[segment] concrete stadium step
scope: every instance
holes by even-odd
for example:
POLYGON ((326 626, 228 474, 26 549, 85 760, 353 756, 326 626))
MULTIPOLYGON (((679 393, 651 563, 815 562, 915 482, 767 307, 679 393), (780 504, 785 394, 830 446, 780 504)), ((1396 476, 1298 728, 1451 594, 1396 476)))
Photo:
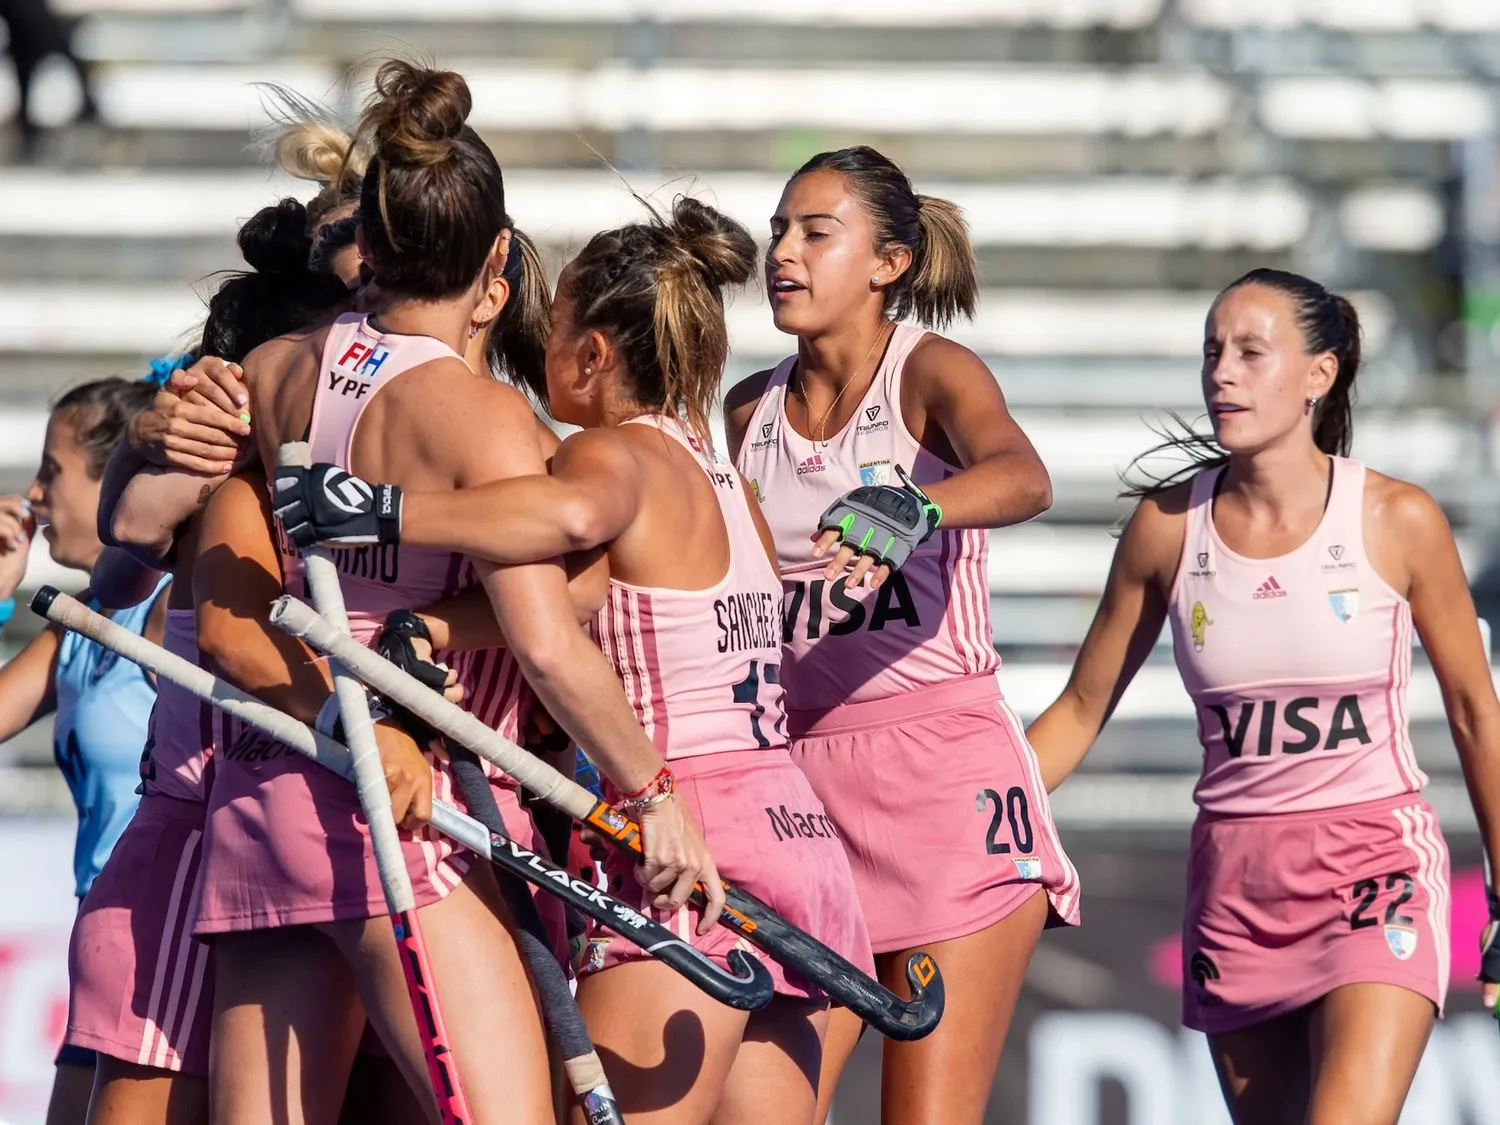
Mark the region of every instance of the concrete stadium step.
MULTIPOLYGON (((1443 204, 1436 190, 1419 181, 1356 185, 1325 202, 1288 178, 1259 176, 1199 178, 1118 175, 1052 177, 1003 182, 922 179, 917 186, 925 193, 954 201, 963 208, 977 247, 1098 248, 1281 251, 1300 243, 1311 231, 1315 206, 1328 206, 1353 246, 1376 250, 1427 251, 1442 237, 1443 204)), ((96 171, 14 170, 0 181, 0 236, 27 238, 171 239, 233 235, 238 221, 277 197, 308 195, 308 184, 258 167, 235 171, 96 171)), ((631 188, 665 207, 678 194, 693 194, 718 205, 761 235, 785 184, 785 175, 710 171, 611 172, 539 168, 506 169, 507 207, 524 230, 550 246, 569 247, 599 230, 637 219, 644 213, 631 188)))

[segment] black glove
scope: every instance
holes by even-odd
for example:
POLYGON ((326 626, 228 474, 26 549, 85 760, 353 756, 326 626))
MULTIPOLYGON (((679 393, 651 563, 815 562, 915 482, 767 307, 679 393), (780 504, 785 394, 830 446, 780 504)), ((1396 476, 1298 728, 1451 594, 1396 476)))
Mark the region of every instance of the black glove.
POLYGON ((330 463, 319 463, 306 467, 284 466, 276 468, 274 480, 274 511, 289 536, 300 549, 320 544, 355 545, 399 542, 401 518, 401 488, 387 484, 371 484, 330 463))
MULTIPOLYGON (((1481 933, 1481 959, 1478 980, 1484 983, 1500 983, 1500 899, 1491 888, 1486 886, 1486 896, 1488 905, 1489 921, 1481 933)), ((1497 1017, 1500 1017, 1500 1005, 1497 1005, 1497 1017)))
POLYGON ((820 517, 818 532, 833 530, 840 532, 840 542, 898 571, 914 550, 936 530, 941 520, 941 511, 909 477, 898 464, 896 469, 903 483, 901 487, 886 485, 863 486, 852 490, 831 505, 820 517))
MULTIPOLYGON (((383 657, 433 690, 441 694, 446 686, 449 670, 447 666, 426 661, 418 657, 413 642, 417 637, 431 644, 430 632, 420 616, 409 609, 397 609, 387 615, 375 647, 383 657)), ((438 731, 416 715, 392 701, 386 701, 391 713, 421 746, 442 737, 438 731)))

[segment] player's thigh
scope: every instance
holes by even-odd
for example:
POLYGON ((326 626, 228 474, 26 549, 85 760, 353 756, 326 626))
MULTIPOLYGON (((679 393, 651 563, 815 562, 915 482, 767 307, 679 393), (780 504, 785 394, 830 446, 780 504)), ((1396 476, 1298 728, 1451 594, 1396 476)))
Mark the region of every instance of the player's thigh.
POLYGON ((814 1117, 815 1125, 823 1125, 831 1108, 838 1085, 845 1068, 866 1029, 862 1020, 850 1010, 842 1006, 835 1006, 828 1009, 827 1028, 824 1037, 818 1092, 817 1110, 814 1117))
POLYGON ((336 1119, 365 1019, 350 971, 335 947, 312 927, 301 926, 223 935, 215 939, 214 1023, 210 1046, 210 1106, 213 1125, 261 1125, 270 1120, 282 1125, 319 1125, 336 1119))
POLYGON ((55 1066, 54 1080, 45 1121, 47 1125, 83 1125, 86 1119, 94 1081, 95 1067, 79 1063, 63 1062, 55 1066))
POLYGON ((1311 1014, 1312 1096, 1308 1125, 1395 1125, 1429 1039, 1436 1014, 1431 1000, 1412 990, 1386 983, 1357 983, 1337 988, 1324 997, 1311 1014))
MULTIPOLYGON (((638 959, 584 977, 578 985, 578 1003, 617 1100, 630 1125, 705 1125, 712 1120, 738 1053, 750 1014, 719 1004, 673 970, 656 961, 638 959)), ((571 1120, 580 1125, 583 1119, 576 1112, 571 1120)))
POLYGON ((88 1125, 205 1125, 208 1120, 208 1087, 206 1078, 181 1074, 129 1062, 100 1053, 96 1067, 94 1090, 89 1110, 88 1125))
POLYGON ((1209 1035, 1208 1042, 1225 1102, 1235 1125, 1302 1125, 1310 1097, 1311 1083, 1309 1009, 1304 1009, 1242 1029, 1209 1035))
MULTIPOLYGON (((1040 888, 1007 917, 976 933, 924 946, 941 970, 946 998, 943 1016, 935 1030, 924 1038, 909 1042, 885 1041, 882 1071, 882 1104, 884 1125, 978 1125, 983 1119, 1002 1051, 1031 955, 1047 919, 1048 903, 1045 893, 1040 888)), ((883 984, 904 997, 910 994, 905 979, 905 962, 911 950, 877 957, 883 984)))
MULTIPOLYGON (((416 912, 432 973, 432 983, 461 1081, 477 1125, 551 1125, 554 1118, 547 1053, 538 1006, 488 868, 475 866, 447 897, 416 912)), ((348 959, 372 1025, 411 1085, 425 1100, 431 1097, 430 1078, 390 919, 378 918, 323 926, 348 959)))
POLYGON ((712 1125, 761 1125, 774 1119, 792 1125, 812 1125, 815 1119, 823 1041, 829 1021, 827 1004, 816 1004, 778 995, 767 1008, 751 1013, 714 1116, 712 1125))

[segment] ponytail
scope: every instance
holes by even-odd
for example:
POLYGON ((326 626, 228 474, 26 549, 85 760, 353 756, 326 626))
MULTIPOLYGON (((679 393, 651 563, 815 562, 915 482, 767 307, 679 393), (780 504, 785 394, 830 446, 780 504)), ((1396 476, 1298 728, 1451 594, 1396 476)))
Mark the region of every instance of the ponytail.
POLYGON ((898 278, 883 288, 886 315, 897 322, 913 318, 925 327, 942 329, 958 316, 973 318, 978 298, 978 270, 968 228, 959 207, 948 200, 916 194, 904 172, 888 158, 870 146, 857 146, 815 155, 794 174, 793 179, 814 171, 826 170, 840 174, 871 218, 877 254, 904 245, 912 255, 911 266, 898 278))
MULTIPOLYGON (((1315 408, 1312 437, 1318 449, 1327 455, 1347 457, 1352 450, 1354 390, 1362 353, 1362 331, 1355 308, 1346 297, 1333 293, 1312 279, 1287 271, 1263 268, 1248 272, 1221 291, 1214 304, 1235 289, 1254 284, 1289 296, 1306 353, 1314 356, 1330 351, 1338 364, 1334 382, 1315 408)), ((1134 459, 1124 475, 1122 498, 1142 499, 1166 491, 1201 471, 1228 463, 1228 455, 1211 435, 1199 433, 1173 412, 1170 416, 1182 433, 1173 433, 1170 425, 1159 432, 1165 440, 1134 459), (1146 458, 1172 450, 1185 456, 1189 463, 1166 476, 1130 479, 1146 458)))
POLYGON ((623 358, 635 401, 648 409, 685 416, 690 430, 706 448, 712 445, 709 416, 716 402, 729 347, 722 290, 748 282, 759 258, 756 243, 744 226, 698 200, 679 196, 668 219, 651 210, 651 222, 635 223, 594 236, 569 268, 569 290, 575 304, 575 324, 579 331, 599 330, 607 333, 623 358))
POLYGON ((510 294, 488 343, 488 364, 495 375, 527 389, 542 403, 546 399, 545 347, 550 325, 551 296, 541 256, 532 240, 507 220, 505 225, 511 228, 510 247, 503 274, 510 287, 510 294))

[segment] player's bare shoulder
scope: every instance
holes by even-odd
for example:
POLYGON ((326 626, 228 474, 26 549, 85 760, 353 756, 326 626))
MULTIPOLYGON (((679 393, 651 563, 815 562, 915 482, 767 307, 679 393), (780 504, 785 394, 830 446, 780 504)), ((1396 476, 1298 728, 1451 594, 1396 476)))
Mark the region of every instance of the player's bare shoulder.
POLYGON ((732 459, 736 459, 751 419, 774 374, 775 368, 759 371, 735 384, 724 397, 724 422, 727 441, 732 459))
POLYGON ((1447 529, 1447 522, 1440 506, 1430 493, 1418 485, 1366 468, 1363 504, 1366 527, 1379 527, 1382 537, 1428 536, 1447 529))
POLYGON ((1174 584, 1185 538, 1192 483, 1191 479, 1141 497, 1123 530, 1119 552, 1120 564, 1136 575, 1157 580, 1164 593, 1174 584))

